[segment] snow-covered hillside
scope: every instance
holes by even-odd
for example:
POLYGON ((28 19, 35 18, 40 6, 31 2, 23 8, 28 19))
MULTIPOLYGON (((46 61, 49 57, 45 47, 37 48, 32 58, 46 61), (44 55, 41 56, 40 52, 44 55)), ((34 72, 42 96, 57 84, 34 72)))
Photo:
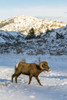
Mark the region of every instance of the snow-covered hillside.
POLYGON ((65 26, 65 27, 57 29, 56 29, 49 31, 49 30, 45 33, 43 33, 37 36, 34 37, 36 38, 31 39, 27 39, 27 35, 24 35, 20 33, 12 31, 2 31, 1 29, 0 34, 0 53, 9 53, 11 52, 19 54, 19 53, 31 55, 46 54, 56 55, 60 55, 65 54, 66 56, 67 52, 67 26, 65 26))
POLYGON ((43 55, 33 56, 17 54, 4 54, 6 55, 0 54, 0 100, 16 100, 14 99, 19 100, 67 100, 67 56, 57 56, 43 55), (39 86, 39 85, 35 79, 36 78, 33 78, 31 83, 29 86, 28 83, 29 79, 28 76, 22 75, 20 75, 19 79, 18 77, 18 82, 16 85, 14 80, 14 83, 11 83, 11 76, 14 72, 14 68, 15 64, 21 60, 23 59, 26 59, 26 62, 31 63, 31 62, 35 62, 35 63, 39 64, 39 58, 41 62, 42 61, 47 61, 49 66, 51 70, 50 72, 44 72, 39 75, 39 78, 43 86, 39 86))
POLYGON ((50 29, 55 29, 60 28, 67 25, 66 24, 66 23, 55 21, 45 19, 35 18, 37 17, 25 16, 17 16, 6 20, 0 21, 0 30, 9 31, 13 31, 23 33, 25 35, 27 35, 30 29, 33 27, 35 31, 35 34, 38 35, 41 33, 45 33, 47 29, 52 30, 50 29))

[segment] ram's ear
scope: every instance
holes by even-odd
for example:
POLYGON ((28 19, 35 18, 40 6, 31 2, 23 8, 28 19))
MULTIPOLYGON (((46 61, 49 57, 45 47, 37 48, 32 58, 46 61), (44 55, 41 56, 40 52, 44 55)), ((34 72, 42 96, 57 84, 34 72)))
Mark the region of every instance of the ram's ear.
POLYGON ((45 62, 45 65, 48 66, 48 64, 49 63, 45 62))

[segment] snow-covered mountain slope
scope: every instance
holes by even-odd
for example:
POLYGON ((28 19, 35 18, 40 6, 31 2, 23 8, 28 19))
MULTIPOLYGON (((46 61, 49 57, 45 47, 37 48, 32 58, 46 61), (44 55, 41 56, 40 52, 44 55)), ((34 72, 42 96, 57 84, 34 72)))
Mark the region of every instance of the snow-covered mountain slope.
POLYGON ((9 31, 13 31, 22 33, 26 35, 27 33, 28 35, 29 30, 33 27, 35 31, 35 34, 38 35, 41 33, 45 33, 47 29, 52 30, 52 29, 56 29, 61 27, 66 26, 66 23, 54 21, 50 20, 42 19, 34 17, 28 16, 17 16, 3 21, 0 21, 0 30, 9 31))
POLYGON ((50 54, 58 55, 65 54, 66 56, 67 52, 67 26, 65 26, 65 27, 49 31, 46 32, 46 33, 38 35, 31 39, 27 39, 27 36, 20 33, 11 31, 12 32, 8 31, 9 32, 5 31, 0 31, 0 53, 9 53, 11 52, 16 53, 20 53, 32 55, 45 54, 49 53, 50 54))

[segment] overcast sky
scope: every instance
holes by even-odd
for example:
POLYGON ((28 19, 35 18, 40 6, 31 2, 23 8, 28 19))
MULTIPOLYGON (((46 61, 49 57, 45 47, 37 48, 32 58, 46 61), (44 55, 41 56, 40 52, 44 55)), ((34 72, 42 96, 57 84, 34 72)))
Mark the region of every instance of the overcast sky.
POLYGON ((0 0, 0 20, 3 19, 9 18, 14 16, 23 15, 33 16, 42 17, 52 17, 55 18, 53 17, 62 18, 60 19, 64 18, 66 21, 67 19, 67 0, 0 0))

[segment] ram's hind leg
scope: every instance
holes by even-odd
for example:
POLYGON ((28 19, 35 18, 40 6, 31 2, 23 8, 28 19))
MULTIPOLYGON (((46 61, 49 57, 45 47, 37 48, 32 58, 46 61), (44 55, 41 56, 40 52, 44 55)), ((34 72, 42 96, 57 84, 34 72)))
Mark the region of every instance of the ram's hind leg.
POLYGON ((17 83, 17 79, 21 73, 19 73, 15 75, 15 83, 17 83))
POLYGON ((13 78, 15 77, 15 73, 14 73, 11 78, 11 82, 13 82, 13 78))
POLYGON ((17 80, 18 76, 15 76, 15 83, 17 83, 17 80))

